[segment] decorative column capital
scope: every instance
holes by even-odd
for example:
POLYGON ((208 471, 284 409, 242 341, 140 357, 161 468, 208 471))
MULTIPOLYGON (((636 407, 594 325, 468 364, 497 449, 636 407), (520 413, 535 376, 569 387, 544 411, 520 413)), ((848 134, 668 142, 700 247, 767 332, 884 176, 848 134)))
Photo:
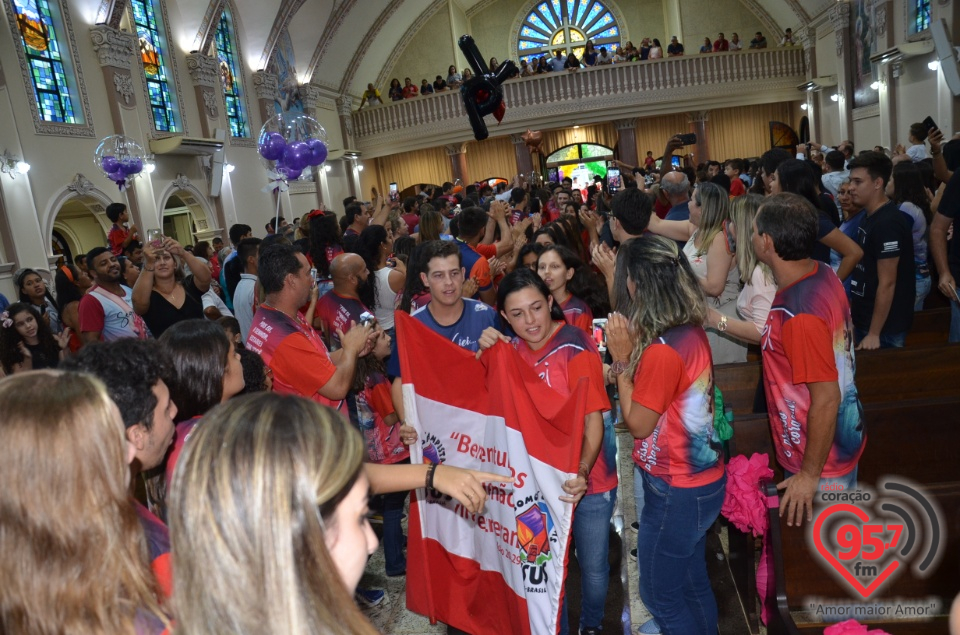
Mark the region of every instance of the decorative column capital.
POLYGON ((188 71, 195 86, 199 86, 211 88, 219 87, 221 80, 219 69, 219 64, 217 58, 199 53, 191 53, 186 56, 186 62, 188 71))
POLYGON ((321 96, 321 91, 318 87, 308 83, 300 85, 299 92, 305 111, 315 112, 321 96))
POLYGON ((695 112, 688 112, 688 123, 706 123, 709 119, 709 111, 699 111, 695 112))
POLYGON ((510 139, 514 145, 520 145, 525 143, 524 139, 522 134, 510 134, 510 139))
POLYGON ((253 81, 255 93, 258 99, 272 101, 278 97, 279 93, 279 84, 277 75, 261 70, 253 73, 253 81))
POLYGON ((844 30, 849 27, 850 13, 851 13, 850 4, 843 2, 837 2, 834 6, 830 14, 830 19, 833 26, 836 31, 844 30))
POLYGON ((347 117, 352 116, 353 108, 353 97, 349 95, 342 95, 337 97, 335 101, 338 114, 342 117, 347 117))
POLYGON ((631 130, 635 130, 637 122, 637 118, 629 118, 627 119, 620 119, 613 122, 615 126, 618 131, 631 130))
POLYGON ((99 64, 103 67, 108 66, 123 69, 130 70, 137 50, 137 39, 134 34, 124 32, 106 25, 96 25, 90 28, 90 34, 94 49, 97 54, 99 64))
POLYGON ((466 153, 466 143, 456 143, 454 144, 448 144, 444 146, 448 156, 453 156, 466 153))
POLYGON ((816 28, 811 26, 806 26, 798 28, 797 33, 805 50, 807 50, 815 48, 817 39, 816 32, 816 28))
POLYGON ((841 57, 843 55, 844 41, 844 32, 841 30, 835 30, 835 39, 836 53, 837 57, 841 57))

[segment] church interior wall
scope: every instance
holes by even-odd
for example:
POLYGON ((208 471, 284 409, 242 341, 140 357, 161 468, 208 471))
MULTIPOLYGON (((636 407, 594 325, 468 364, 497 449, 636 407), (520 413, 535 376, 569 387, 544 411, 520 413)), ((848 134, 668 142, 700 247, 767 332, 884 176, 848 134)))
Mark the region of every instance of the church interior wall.
MULTIPOLYGON (((704 38, 709 37, 712 43, 722 31, 728 39, 736 32, 746 47, 756 31, 761 31, 770 42, 769 46, 774 46, 778 41, 778 36, 765 29, 758 18, 739 0, 686 0, 680 3, 682 30, 681 41, 685 47, 686 54, 697 54, 704 38)), ((665 48, 669 39, 673 34, 667 34, 667 40, 660 39, 665 48)))

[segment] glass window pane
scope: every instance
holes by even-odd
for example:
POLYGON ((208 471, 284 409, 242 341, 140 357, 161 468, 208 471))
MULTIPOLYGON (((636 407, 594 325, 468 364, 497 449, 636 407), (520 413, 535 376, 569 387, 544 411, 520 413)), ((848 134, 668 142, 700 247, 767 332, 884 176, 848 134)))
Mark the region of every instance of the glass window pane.
POLYGON ((48 0, 14 0, 13 4, 16 14, 17 27, 20 34, 32 84, 40 118, 45 121, 68 123, 81 123, 74 111, 54 21, 54 9, 59 9, 59 5, 51 6, 48 0))
POLYGON ((155 127, 158 131, 177 132, 176 115, 166 73, 164 55, 165 45, 156 16, 153 0, 130 0, 138 37, 142 64, 147 80, 148 95, 155 127))

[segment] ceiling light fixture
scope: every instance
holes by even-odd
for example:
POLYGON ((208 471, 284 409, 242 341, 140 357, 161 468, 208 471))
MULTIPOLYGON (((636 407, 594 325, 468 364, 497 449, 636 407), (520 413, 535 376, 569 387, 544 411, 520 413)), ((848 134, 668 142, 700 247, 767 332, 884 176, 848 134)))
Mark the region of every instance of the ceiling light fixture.
POLYGON ((839 98, 839 94, 835 93, 830 96, 831 101, 836 102, 838 102, 839 98))

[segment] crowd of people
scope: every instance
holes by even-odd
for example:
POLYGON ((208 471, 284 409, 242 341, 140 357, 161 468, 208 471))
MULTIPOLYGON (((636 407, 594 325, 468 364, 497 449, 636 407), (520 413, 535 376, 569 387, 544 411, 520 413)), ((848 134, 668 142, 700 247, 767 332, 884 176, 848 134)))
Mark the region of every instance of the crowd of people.
MULTIPOLYGON (((683 56, 686 50, 676 35, 672 37, 665 50, 658 38, 642 38, 639 48, 629 41, 622 45, 596 46, 592 40, 586 40, 580 57, 573 51, 558 49, 553 54, 545 53, 539 56, 527 56, 520 59, 518 71, 520 77, 599 66, 683 56)), ((399 78, 392 78, 386 97, 391 101, 399 101, 450 90, 458 90, 462 84, 473 77, 473 70, 468 67, 459 73, 455 65, 450 65, 446 76, 438 74, 433 82, 424 77, 418 86, 410 77, 406 77, 401 85, 399 78)), ((707 36, 699 50, 700 54, 736 51, 747 49, 766 49, 769 43, 759 30, 749 42, 744 43, 735 31, 728 40, 722 31, 713 41, 707 36)), ((366 105, 379 105, 385 102, 380 90, 369 82, 362 96, 359 109, 366 105)), ((779 42, 780 47, 798 45, 789 27, 779 42)), ((495 73, 502 64, 493 56, 488 63, 489 72, 495 73)))
MULTIPOLYGON (((417 194, 392 204, 374 191, 372 205, 349 196, 340 215, 320 208, 291 223, 271 217, 261 239, 244 223, 229 228, 230 247, 202 242, 187 249, 169 236, 141 237, 122 203, 109 206, 109 240, 56 270, 54 296, 40 272, 24 268, 14 275, 19 297, 0 313, 0 474, 6 486, 0 496, 0 623, 4 632, 99 632, 374 633, 361 609, 383 601, 383 590, 358 587, 368 557, 378 546, 366 518, 372 508, 382 517, 386 576, 406 575, 403 509, 409 490, 426 486, 452 496, 472 512, 484 507, 487 482, 500 482, 504 475, 409 462, 418 431, 406 423, 394 315, 399 310, 478 356, 504 341, 561 396, 587 378, 587 415, 574 432, 584 438, 577 474, 564 483, 561 501, 575 506, 571 543, 582 574, 579 620, 561 619, 561 632, 600 633, 609 576, 607 531, 620 485, 633 486, 641 598, 653 616, 640 633, 715 634, 718 614, 705 563, 706 533, 720 513, 726 479, 715 410, 714 365, 745 360, 748 346, 761 344, 763 371, 756 409, 769 414, 778 460, 786 472, 780 511, 789 526, 811 521, 814 492, 827 485, 853 489, 866 438, 854 377, 854 350, 902 346, 916 310, 930 291, 928 252, 940 273, 939 290, 957 301, 958 240, 948 248, 947 231, 960 206, 960 142, 910 129, 913 146, 930 142, 930 155, 854 151, 854 143, 769 150, 750 163, 738 158, 674 170, 672 159, 683 139, 668 139, 660 169, 649 152, 642 167, 626 166, 624 189, 611 195, 601 179, 580 190, 567 178, 544 186, 518 178, 499 193, 488 185, 420 187, 417 194), (619 422, 634 436, 632 484, 619 482, 614 426, 619 422), (606 320, 600 349, 595 318, 606 320), (141 480, 146 490, 141 501, 132 494, 141 480)), ((951 341, 960 340, 960 310, 955 302, 951 341)))

